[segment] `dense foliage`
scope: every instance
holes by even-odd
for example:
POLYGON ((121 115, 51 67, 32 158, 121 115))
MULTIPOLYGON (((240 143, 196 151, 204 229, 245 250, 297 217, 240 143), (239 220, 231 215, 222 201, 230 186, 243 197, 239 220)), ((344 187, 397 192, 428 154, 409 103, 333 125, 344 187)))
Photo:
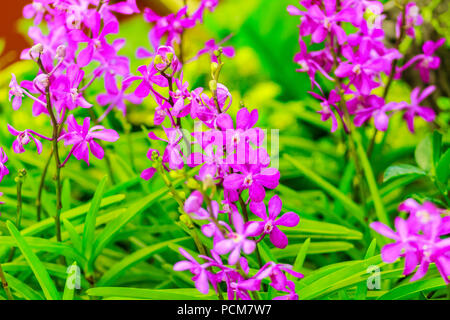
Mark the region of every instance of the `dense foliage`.
POLYGON ((3 285, 1 299, 284 299, 450 299, 450 224, 448 186, 450 161, 449 140, 449 100, 434 74, 444 65, 439 52, 446 51, 446 33, 427 40, 421 28, 434 22, 430 6, 421 7, 419 3, 400 1, 303 0, 296 6, 289 1, 254 0, 245 2, 205 0, 171 4, 174 13, 162 14, 149 7, 139 9, 135 0, 117 1, 94 0, 36 0, 22 9, 28 34, 34 44, 21 53, 21 61, 0 72, 6 88, 1 91, 0 201, 0 275, 3 285), (408 71, 420 79, 421 86, 408 80, 408 71))

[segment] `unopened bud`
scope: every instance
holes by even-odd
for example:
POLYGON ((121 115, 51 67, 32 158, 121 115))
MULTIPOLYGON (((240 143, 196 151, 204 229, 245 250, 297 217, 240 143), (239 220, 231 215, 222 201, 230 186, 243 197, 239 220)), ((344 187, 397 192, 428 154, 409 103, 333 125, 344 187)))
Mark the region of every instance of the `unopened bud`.
POLYGON ((41 74, 37 76, 34 81, 35 86, 37 86, 37 88, 42 90, 43 91, 49 87, 49 78, 47 74, 41 74))
POLYGON ((35 45, 31 48, 31 52, 35 53, 42 54, 44 49, 43 45, 40 43, 39 43, 35 45))
POLYGON ((215 80, 211 80, 209 83, 209 87, 211 91, 215 92, 217 89, 217 81, 215 80))
POLYGON ((187 180, 186 185, 188 188, 193 189, 199 189, 199 185, 198 181, 193 178, 191 178, 187 180))
POLYGON ((157 64, 162 64, 164 63, 162 57, 160 55, 156 55, 154 59, 154 63, 157 64))
POLYGON ((193 229, 195 227, 193 222, 191 218, 186 214, 182 214, 180 217, 180 221, 186 226, 190 229, 193 229))
POLYGON ((212 74, 215 74, 216 70, 217 72, 218 67, 218 63, 214 62, 212 63, 211 64, 211 70, 212 74))
POLYGON ((61 59, 65 58, 66 54, 66 46, 62 45, 61 45, 59 46, 58 46, 56 50, 56 54, 55 58, 57 59, 61 59))

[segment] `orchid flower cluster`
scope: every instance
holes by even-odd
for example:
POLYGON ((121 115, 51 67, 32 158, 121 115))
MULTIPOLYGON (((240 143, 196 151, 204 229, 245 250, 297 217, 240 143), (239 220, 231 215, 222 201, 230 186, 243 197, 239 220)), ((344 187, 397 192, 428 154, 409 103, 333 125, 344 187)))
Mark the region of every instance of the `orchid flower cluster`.
POLYGON ((35 44, 31 49, 24 50, 21 55, 21 59, 31 59, 38 64, 40 70, 33 81, 23 81, 19 84, 14 74, 10 83, 10 99, 15 111, 21 107, 23 97, 28 97, 34 101, 32 109, 33 116, 43 115, 48 117, 53 127, 53 134, 50 138, 31 129, 19 130, 8 124, 9 133, 17 137, 13 145, 14 152, 21 153, 25 151, 25 146, 32 142, 36 145, 38 154, 42 152, 42 143, 40 139, 53 141, 53 153, 59 142, 63 140, 66 147, 71 147, 65 159, 59 166, 63 167, 72 155, 78 160, 83 160, 89 165, 90 154, 99 159, 104 158, 104 151, 99 141, 114 142, 119 139, 118 133, 111 129, 105 129, 100 123, 106 114, 97 119, 95 115, 78 120, 75 118, 76 110, 81 108, 92 109, 94 101, 86 101, 85 92, 95 81, 103 78, 106 94, 99 95, 97 100, 100 105, 109 105, 107 112, 116 107, 125 113, 124 100, 139 104, 141 100, 133 95, 120 94, 127 88, 118 89, 117 84, 118 78, 129 76, 129 58, 118 55, 118 51, 125 45, 125 39, 116 39, 110 44, 106 37, 111 34, 117 34, 119 30, 119 23, 114 13, 131 14, 140 12, 134 0, 129 0, 111 4, 107 1, 101 0, 62 1, 58 0, 35 0, 32 4, 25 6, 23 12, 24 18, 34 18, 34 25, 29 30, 29 35, 35 44), (44 21, 50 31, 45 35, 40 28, 44 21), (91 69, 91 73, 87 75, 85 69, 91 69))
POLYGON ((258 119, 258 110, 249 111, 245 106, 239 110, 234 122, 228 111, 232 103, 232 95, 226 86, 218 81, 220 71, 223 65, 222 56, 234 57, 234 48, 222 46, 213 39, 206 42, 205 48, 199 51, 189 62, 203 54, 209 54, 211 58, 211 80, 209 84, 209 92, 202 87, 191 89, 183 76, 182 36, 185 30, 194 27, 197 21, 202 21, 205 9, 214 10, 218 1, 202 1, 198 9, 189 15, 189 8, 183 7, 178 13, 167 16, 160 16, 146 8, 144 15, 145 20, 154 25, 148 36, 155 52, 142 48, 138 49, 137 56, 141 58, 151 58, 151 62, 138 68, 139 75, 133 75, 124 79, 124 86, 137 85, 134 94, 138 97, 144 99, 150 96, 156 103, 154 124, 162 127, 165 137, 153 132, 148 133, 151 140, 163 142, 166 146, 163 152, 151 148, 147 155, 153 166, 142 172, 141 177, 146 180, 152 179, 157 171, 167 180, 167 173, 176 174, 186 167, 198 168, 198 174, 186 183, 192 191, 187 199, 172 188, 171 193, 179 202, 181 214, 180 219, 189 227, 200 253, 197 258, 181 247, 180 252, 186 259, 175 264, 174 271, 190 270, 197 289, 206 295, 212 286, 218 295, 222 295, 221 282, 226 284, 228 299, 252 299, 257 297, 264 279, 269 279, 273 288, 284 293, 279 299, 298 299, 293 281, 287 275, 302 278, 301 274, 294 271, 292 266, 270 262, 263 265, 259 255, 258 243, 268 236, 275 247, 285 248, 289 241, 279 226, 293 227, 299 224, 299 216, 292 212, 281 214, 283 201, 275 194, 265 206, 266 190, 274 190, 279 185, 280 173, 276 168, 270 167, 270 157, 264 146, 264 131, 256 126, 258 119), (249 256, 257 254, 259 262, 259 272, 249 270, 257 263, 249 256), (198 234, 199 229, 203 238, 210 238, 212 243, 210 251, 198 234), (190 133, 182 125, 194 126, 194 132, 190 133), (255 215, 250 218, 249 211, 255 215))
POLYGON ((403 57, 399 50, 399 46, 406 37, 415 38, 415 27, 424 23, 419 8, 414 2, 404 4, 396 23, 396 45, 391 48, 386 45, 385 31, 383 30, 384 8, 381 1, 353 0, 301 0, 300 4, 304 10, 291 5, 287 8, 290 15, 300 16, 300 51, 293 59, 301 67, 296 71, 307 73, 311 81, 312 89, 317 88, 321 93, 310 92, 312 96, 320 100, 322 122, 331 118, 332 124, 331 132, 335 132, 341 123, 345 131, 349 132, 352 126, 359 127, 373 118, 376 130, 387 131, 389 119, 394 113, 402 112, 409 130, 414 133, 414 119, 418 116, 428 122, 435 120, 435 113, 432 108, 423 105, 422 101, 435 91, 433 84, 422 89, 418 87, 411 92, 411 101, 387 102, 386 98, 393 80, 399 79, 404 71, 413 66, 418 70, 422 80, 426 85, 430 80, 430 71, 439 68, 440 60, 435 54, 436 50, 445 43, 445 38, 435 42, 427 40, 423 45, 423 53, 416 56, 402 66, 398 65, 403 57), (326 95, 316 78, 317 74, 332 82, 335 87, 326 95), (323 49, 308 52, 306 42, 308 38, 312 44, 323 44, 323 49), (345 32, 356 29, 353 33, 345 32))
POLYGON ((429 269, 430 264, 434 263, 447 285, 450 283, 450 237, 450 215, 448 210, 437 208, 432 202, 425 202, 421 204, 410 198, 400 204, 399 210, 408 213, 408 218, 405 220, 398 216, 395 220, 396 231, 391 230, 389 227, 379 222, 373 222, 370 227, 382 235, 396 241, 383 247, 381 253, 383 261, 387 263, 392 263, 401 257, 404 258, 405 264, 403 275, 408 275, 413 273, 418 264, 419 266, 410 281, 414 281, 423 278, 429 269))

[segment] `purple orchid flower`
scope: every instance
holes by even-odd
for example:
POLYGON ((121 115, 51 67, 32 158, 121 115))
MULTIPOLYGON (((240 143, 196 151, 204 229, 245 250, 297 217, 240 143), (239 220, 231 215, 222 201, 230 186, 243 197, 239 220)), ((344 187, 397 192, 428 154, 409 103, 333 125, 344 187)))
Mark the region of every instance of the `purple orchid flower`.
MULTIPOLYGON (((143 179, 147 181, 151 179, 157 171, 158 170, 154 167, 149 167, 151 168, 148 168, 143 171, 142 172, 140 176, 143 179)), ((149 149, 147 153, 147 157, 149 160, 154 161, 154 157, 156 156, 159 157, 160 155, 158 150, 154 149, 149 149)))
MULTIPOLYGON (((322 101, 320 104, 323 110, 317 111, 321 116, 321 121, 326 121, 331 118, 332 124, 331 132, 335 132, 338 127, 338 122, 335 111, 342 120, 343 112, 338 108, 337 104, 341 99, 339 95, 337 94, 335 90, 331 90, 328 99, 325 98, 313 92, 308 92, 314 97, 322 101)), ((347 126, 345 125, 344 129, 347 131, 347 126)))
POLYGON ((143 76, 132 76, 127 78, 123 81, 123 85, 128 86, 133 82, 137 80, 142 80, 138 86, 135 91, 135 95, 140 98, 144 98, 148 96, 152 92, 156 92, 153 88, 153 83, 161 87, 168 87, 168 81, 164 76, 160 75, 158 71, 152 63, 150 66, 142 65, 137 69, 143 76))
POLYGON ((155 133, 151 132, 148 135, 150 139, 163 141, 168 143, 168 144, 163 155, 163 163, 169 163, 169 168, 173 170, 177 170, 181 169, 184 165, 184 160, 182 156, 182 151, 179 143, 182 139, 182 135, 179 130, 172 128, 167 128, 163 127, 167 137, 167 140, 157 137, 155 133))
POLYGON ((407 111, 404 114, 404 119, 406 120, 409 130, 414 134, 414 119, 416 115, 420 116, 423 119, 428 122, 434 121, 436 115, 433 109, 420 105, 421 102, 434 92, 436 86, 429 86, 423 90, 420 95, 420 88, 416 88, 412 90, 410 99, 412 103, 408 104, 406 102, 400 103, 399 107, 407 111))
POLYGON ((196 288, 203 294, 207 294, 209 291, 210 274, 207 268, 212 264, 210 263, 199 264, 187 251, 180 247, 179 249, 180 253, 188 260, 179 261, 174 265, 173 270, 178 271, 182 271, 189 270, 194 276, 192 279, 195 283, 196 288))
POLYGON ((336 68, 335 73, 337 77, 350 79, 350 83, 354 85, 361 93, 366 95, 370 94, 371 90, 379 86, 379 84, 373 80, 373 76, 386 69, 386 59, 382 58, 371 58, 369 48, 367 47, 368 43, 363 42, 355 54, 350 46, 345 46, 342 51, 343 56, 349 60, 343 62, 336 68))
POLYGON ((126 116, 127 107, 126 106, 125 101, 128 101, 133 104, 141 104, 143 99, 137 96, 133 93, 127 94, 125 92, 132 83, 128 83, 122 84, 122 89, 118 89, 115 77, 107 73, 105 76, 106 89, 107 93, 97 95, 97 102, 102 106, 109 105, 103 114, 98 120, 100 122, 105 118, 112 109, 116 108, 121 111, 124 117, 126 116))
POLYGON ((400 78, 401 73, 412 65, 417 62, 416 69, 418 69, 422 80, 426 83, 429 83, 430 79, 430 70, 434 70, 439 68, 441 62, 439 56, 434 56, 434 52, 445 43, 445 38, 442 38, 435 42, 430 40, 425 42, 422 48, 424 53, 415 56, 403 66, 397 69, 396 78, 400 78))
POLYGON ((9 84, 9 89, 10 87, 9 94, 9 100, 10 102, 13 96, 14 98, 12 104, 14 110, 18 110, 21 107, 23 95, 24 95, 24 91, 17 82, 16 77, 13 73, 12 78, 9 84))
POLYGON ((8 169, 5 165, 8 160, 8 157, 2 147, 0 147, 0 182, 3 180, 4 176, 8 175, 9 174, 9 170, 8 169))
POLYGON ((23 131, 19 131, 14 128, 8 124, 8 130, 12 135, 18 137, 13 143, 13 149, 15 153, 21 153, 25 152, 24 146, 30 143, 31 139, 35 143, 37 150, 38 154, 41 154, 42 150, 42 142, 35 137, 36 136, 49 141, 53 139, 42 135, 32 130, 28 129, 23 131))
MULTIPOLYGON (((245 159, 249 159, 247 164, 232 164, 231 167, 233 168, 235 173, 231 173, 224 178, 223 185, 225 189, 234 190, 240 190, 249 189, 249 197, 252 201, 259 202, 265 198, 265 188, 272 189, 276 188, 279 184, 280 172, 275 168, 261 168, 262 164, 257 160, 251 160, 253 159, 257 159, 261 153, 248 148, 248 152, 250 156, 245 155, 245 159)), ((227 163, 233 163, 230 158, 227 163)), ((243 159, 239 158, 240 163, 243 159)), ((234 153, 232 157, 237 156, 234 153)))
POLYGON ((255 233, 256 225, 252 224, 244 224, 243 218, 239 212, 235 212, 232 216, 232 221, 236 231, 232 231, 228 226, 229 232, 227 238, 220 241, 215 245, 214 249, 217 253, 222 255, 231 252, 228 259, 228 265, 235 265, 239 260, 241 254, 241 250, 246 254, 250 254, 254 251, 256 247, 256 243, 252 240, 247 239, 250 235, 255 233))
POLYGON ((77 160, 84 160, 89 166, 89 149, 96 158, 103 159, 104 155, 104 149, 93 139, 96 139, 110 142, 114 142, 119 139, 119 135, 115 130, 109 129, 105 129, 103 126, 97 125, 90 128, 90 123, 91 119, 88 117, 83 120, 83 125, 79 125, 72 114, 67 117, 67 130, 57 141, 64 140, 65 146, 73 145, 73 146, 64 162, 63 162, 62 166, 64 166, 73 154, 77 160))
POLYGON ((51 85, 52 92, 57 98, 57 102, 55 103, 55 107, 59 113, 66 109, 71 110, 75 109, 79 106, 83 108, 88 108, 92 107, 92 104, 88 103, 85 99, 82 94, 82 90, 79 89, 79 85, 80 85, 84 77, 84 71, 80 69, 78 65, 72 65, 67 68, 66 75, 62 75, 55 80, 51 85))
POLYGON ((275 247, 282 249, 288 245, 288 238, 277 226, 293 227, 297 226, 300 220, 298 215, 293 212, 288 212, 284 214, 279 218, 278 217, 281 212, 282 202, 278 195, 274 195, 269 201, 268 208, 269 215, 267 215, 267 210, 264 202, 250 202, 250 210, 256 215, 264 221, 252 222, 257 225, 257 227, 254 236, 258 236, 262 234, 270 236, 270 241, 273 243, 275 247))
POLYGON ((82 30, 71 30, 70 35, 72 40, 78 43, 87 43, 87 47, 80 52, 77 59, 78 66, 83 67, 89 64, 94 57, 94 53, 98 52, 101 55, 107 57, 115 54, 115 51, 113 47, 107 43, 105 36, 109 34, 116 34, 119 30, 119 24, 115 21, 111 21, 106 24, 100 33, 101 17, 99 13, 95 12, 90 18, 85 20, 85 22, 92 31, 92 38, 88 37, 82 30))
POLYGON ((215 39, 211 39, 209 40, 205 43, 205 47, 198 52, 193 58, 189 60, 189 62, 197 59, 202 55, 207 53, 210 55, 211 61, 212 62, 218 63, 218 61, 217 56, 213 52, 220 49, 218 48, 222 48, 222 51, 223 55, 229 58, 233 58, 235 55, 235 49, 231 46, 229 46, 221 47, 222 44, 229 40, 232 36, 233 35, 228 36, 218 43, 216 43, 215 39))
MULTIPOLYGON (((406 6, 405 11, 406 9, 406 20, 404 28, 406 32, 406 35, 412 38, 415 38, 415 32, 414 27, 423 24, 423 18, 420 14, 419 7, 413 2, 409 2, 406 6)), ((403 14, 399 14, 396 25, 396 35, 398 39, 401 33, 401 29, 403 24, 403 14)))
POLYGON ((290 281, 286 278, 285 272, 299 279, 303 278, 305 276, 297 271, 292 270, 292 266, 285 264, 278 264, 274 262, 267 262, 258 272, 255 276, 255 278, 261 280, 268 277, 271 279, 271 286, 275 289, 280 291, 289 292, 292 290, 289 286, 290 281))
POLYGON ((39 25, 43 19, 45 14, 47 10, 47 6, 53 1, 47 0, 34 0, 31 4, 27 4, 23 9, 23 14, 24 18, 29 19, 33 18, 34 16, 34 22, 32 22, 36 25, 39 25))

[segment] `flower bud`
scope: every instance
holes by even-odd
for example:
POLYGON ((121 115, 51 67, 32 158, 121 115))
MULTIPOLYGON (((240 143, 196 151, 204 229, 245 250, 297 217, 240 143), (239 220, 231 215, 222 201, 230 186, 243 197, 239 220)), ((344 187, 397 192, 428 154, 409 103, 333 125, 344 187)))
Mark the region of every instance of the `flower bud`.
POLYGON ((214 74, 215 74, 218 68, 218 64, 216 62, 212 62, 214 63, 211 63, 211 73, 214 74))
POLYGON ((56 52, 55 58, 58 59, 64 59, 66 55, 66 46, 62 45, 61 45, 57 47, 56 52))
POLYGON ((43 53, 44 47, 41 43, 39 43, 35 45, 30 49, 31 52, 41 54, 43 53))
POLYGON ((199 189, 200 186, 197 180, 193 178, 191 178, 187 180, 186 185, 188 188, 193 189, 199 189))
POLYGON ((213 92, 217 90, 217 81, 215 80, 211 80, 209 83, 209 87, 212 92, 213 90, 213 92))
POLYGON ((162 64, 164 63, 162 57, 160 55, 156 55, 154 59, 154 63, 157 64, 162 64))
POLYGON ((49 84, 49 78, 47 74, 40 74, 33 81, 35 86, 42 91, 44 91, 48 88, 49 84))
POLYGON ((193 229, 195 227, 193 222, 191 218, 186 214, 182 214, 180 217, 180 221, 187 227, 190 229, 193 229))

